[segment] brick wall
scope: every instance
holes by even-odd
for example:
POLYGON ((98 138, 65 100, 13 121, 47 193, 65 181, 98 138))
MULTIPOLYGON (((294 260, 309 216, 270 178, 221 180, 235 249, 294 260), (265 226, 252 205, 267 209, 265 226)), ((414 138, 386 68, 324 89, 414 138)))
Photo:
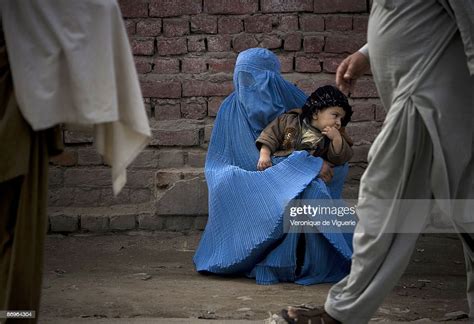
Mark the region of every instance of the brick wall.
MULTIPOLYGON (((365 0, 121 0, 120 3, 141 83, 145 103, 153 133, 151 144, 129 168, 127 185, 118 197, 113 197, 110 180, 110 172, 93 148, 91 130, 65 130, 66 153, 51 161, 50 200, 50 229, 54 232, 67 232, 79 230, 100 231, 142 229, 164 229, 179 230, 202 229, 205 224, 207 211, 207 189, 204 181, 203 168, 210 132, 221 102, 233 90, 232 74, 237 54, 250 47, 265 47, 275 52, 281 60, 283 76, 310 94, 317 86, 329 83, 334 84, 334 73, 340 61, 365 43, 369 3, 365 0)), ((356 198, 360 176, 365 167, 368 148, 379 130, 384 117, 371 76, 367 75, 358 82, 352 97, 355 112, 348 131, 355 140, 354 155, 345 191, 347 198, 356 198)))

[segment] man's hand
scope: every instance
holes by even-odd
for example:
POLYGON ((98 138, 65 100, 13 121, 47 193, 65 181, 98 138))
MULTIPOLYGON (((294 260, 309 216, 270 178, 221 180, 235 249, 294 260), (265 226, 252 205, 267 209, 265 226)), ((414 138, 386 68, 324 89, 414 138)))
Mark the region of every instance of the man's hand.
POLYGON ((333 165, 328 162, 324 160, 320 171, 319 176, 325 183, 329 183, 332 180, 333 176, 333 171, 332 167, 335 165, 333 165))
POLYGON ((342 61, 338 67, 336 73, 336 84, 339 89, 346 94, 351 92, 354 86, 357 79, 370 69, 370 64, 368 59, 365 55, 358 51, 357 51, 342 61))

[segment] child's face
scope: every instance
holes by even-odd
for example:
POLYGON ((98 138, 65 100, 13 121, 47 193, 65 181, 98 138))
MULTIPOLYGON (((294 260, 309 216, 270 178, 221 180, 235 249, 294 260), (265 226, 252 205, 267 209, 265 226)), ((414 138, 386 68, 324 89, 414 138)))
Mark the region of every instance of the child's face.
POLYGON ((312 118, 311 125, 322 131, 326 127, 335 127, 339 130, 342 124, 342 120, 345 116, 345 112, 343 108, 336 106, 328 107, 321 111, 314 113, 312 118))

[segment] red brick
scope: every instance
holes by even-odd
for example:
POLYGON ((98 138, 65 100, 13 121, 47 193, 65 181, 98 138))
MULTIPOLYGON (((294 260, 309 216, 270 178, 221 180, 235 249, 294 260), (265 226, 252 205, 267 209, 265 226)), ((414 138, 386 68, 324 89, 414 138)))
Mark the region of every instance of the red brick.
POLYGON ((365 38, 361 37, 348 36, 336 35, 330 35, 326 38, 325 49, 324 47, 325 52, 332 53, 352 53, 356 51, 362 47, 365 43, 365 38))
MULTIPOLYGON (((114 216, 110 216, 110 229, 114 231, 117 230, 121 231, 126 230, 131 230, 135 228, 137 220, 135 215, 118 215, 114 216)), ((135 194, 139 193, 138 189, 135 193, 135 194)), ((149 193, 150 193, 150 190, 145 190, 149 193)), ((150 196, 150 194, 148 194, 148 199, 150 196)), ((143 201, 138 200, 142 203, 143 201)))
POLYGON ((167 100, 168 101, 157 101, 155 104, 155 110, 154 108, 155 113, 154 116, 156 120, 171 120, 180 119, 181 117, 181 111, 180 104, 179 102, 167 100))
POLYGON ((182 58, 182 63, 181 68, 183 73, 202 73, 206 72, 207 68, 206 58, 184 58, 183 60, 182 58))
MULTIPOLYGON (((149 188, 153 186, 153 180, 155 172, 155 170, 129 170, 131 171, 127 171, 127 179, 126 188, 149 188)), ((151 151, 153 155, 157 156, 157 152, 155 151, 151 151)), ((148 151, 144 151, 145 153, 148 151)))
POLYGON ((375 120, 375 115, 376 103, 358 102, 352 104, 353 111, 352 120, 351 122, 364 121, 371 121, 375 120))
POLYGON ((324 46, 324 37, 322 36, 306 36, 308 37, 304 37, 304 41, 303 43, 304 48, 304 52, 311 53, 318 53, 322 51, 324 46))
POLYGON ((153 61, 154 65, 153 72, 159 74, 172 74, 179 73, 179 60, 177 59, 164 59, 158 58, 153 61))
POLYGON ((307 32, 313 32, 324 31, 324 20, 322 17, 314 15, 304 15, 299 18, 300 27, 302 31, 307 32))
POLYGON ((236 60, 235 58, 224 58, 222 59, 209 59, 208 61, 209 67, 209 71, 213 73, 218 73, 222 72, 227 73, 231 73, 233 72, 236 60))
POLYGON ((308 95, 313 92, 318 88, 325 85, 331 85, 335 86, 335 81, 333 78, 329 79, 315 80, 307 78, 305 78, 296 81, 296 85, 308 95))
POLYGON ((239 33, 243 31, 243 26, 242 21, 241 19, 236 17, 229 16, 227 17, 222 17, 218 19, 218 28, 219 34, 234 34, 239 33))
POLYGON ((192 119, 202 119, 206 117, 207 115, 207 105, 206 101, 187 100, 181 104, 181 113, 183 118, 192 119))
POLYGON ((67 188, 61 187, 59 188, 54 188, 56 189, 49 188, 48 191, 48 205, 51 206, 72 206, 74 203, 74 188, 67 188))
POLYGON ((366 0, 317 0, 314 4, 314 12, 319 13, 329 13, 350 12, 367 12, 367 4, 366 0))
MULTIPOLYGON (((84 206, 82 207, 98 206, 100 201, 100 199, 101 189, 85 188, 75 188, 74 195, 74 206, 84 206)), ((81 224, 84 229, 85 227, 87 227, 82 224, 81 224)))
POLYGON ((151 109, 152 111, 151 104, 149 102, 150 98, 144 98, 145 103, 144 104, 146 113, 148 118, 151 118, 152 117, 152 113, 151 109))
POLYGON ((282 16, 280 19, 277 29, 280 31, 289 32, 298 30, 298 17, 293 15, 289 16, 282 16))
MULTIPOLYGON (((143 203, 151 201, 151 200, 153 196, 150 190, 148 189, 137 189, 133 190, 130 190, 130 203, 135 204, 143 203)), ((111 228, 113 225, 113 219, 111 219, 111 228)), ((127 216, 129 215, 125 215, 123 216, 127 216)))
POLYGON ((378 98, 378 93, 375 84, 372 79, 368 79, 366 80, 358 80, 355 85, 352 95, 353 98, 378 98))
MULTIPOLYGON (((158 189, 167 189, 171 185, 172 185, 179 180, 185 179, 186 175, 184 173, 180 172, 163 170, 159 170, 156 174, 156 179, 155 184, 158 189)), ((175 155, 177 151, 175 148, 174 150, 167 150, 163 152, 163 150, 159 150, 159 157, 158 159, 159 163, 159 167, 164 168, 168 167, 169 168, 176 168, 173 162, 176 162, 173 160, 180 160, 177 166, 184 166, 184 154, 181 154, 181 157, 175 155), (171 155, 171 161, 163 161, 166 163, 160 163, 161 157, 163 157, 167 160, 169 160, 171 155)))
POLYGON ((217 17, 213 16, 209 16, 199 15, 200 16, 195 16, 191 17, 191 32, 195 33, 199 33, 216 34, 217 32, 217 17))
POLYGON ((250 14, 254 13, 258 11, 258 0, 204 0, 204 12, 215 14, 250 14))
POLYGON ((137 72, 137 73, 144 74, 148 73, 152 71, 152 66, 151 62, 139 59, 140 58, 135 57, 135 64, 137 72))
POLYGON ((213 117, 217 116, 218 111, 225 97, 210 97, 208 100, 208 116, 213 117))
POLYGON ((325 29, 328 31, 344 31, 351 30, 352 28, 352 17, 350 16, 326 16, 325 19, 325 29))
POLYGON ((151 0, 150 5, 150 16, 155 17, 168 17, 186 15, 191 15, 198 14, 202 12, 202 0, 151 0))
POLYGON ((367 33, 368 23, 368 16, 353 16, 353 30, 356 32, 367 33))
POLYGON ((262 12, 282 12, 309 11, 313 11, 313 0, 261 0, 262 12))
POLYGON ((232 42, 232 46, 235 52, 240 52, 250 48, 256 47, 258 46, 258 42, 255 38, 254 36, 247 34, 242 34, 235 37, 234 38, 232 42))
POLYGON ((205 52, 206 50, 206 38, 203 36, 191 36, 187 38, 187 48, 189 52, 205 52))
POLYGON ((78 165, 99 165, 103 164, 102 158, 95 148, 91 147, 89 148, 82 148, 78 149, 77 154, 78 152, 78 165))
POLYGON ((138 226, 140 230, 162 230, 164 227, 165 219, 166 218, 161 216, 149 213, 145 214, 141 214, 137 215, 139 224, 138 226))
POLYGON ((261 38, 260 45, 261 47, 269 49, 276 49, 281 48, 282 44, 282 39, 281 39, 276 35, 265 35, 261 38))
POLYGON ((77 186, 88 187, 103 187, 111 185, 111 173, 110 169, 108 169, 104 168, 66 168, 64 175, 64 187, 73 187, 77 186))
POLYGON ((187 53, 187 47, 186 38, 172 38, 166 39, 160 38, 162 39, 157 39, 157 42, 158 54, 163 56, 168 55, 176 55, 183 54, 187 53))
POLYGON ((162 20, 160 19, 147 19, 145 20, 139 21, 137 24, 137 34, 141 36, 156 36, 160 34, 161 32, 162 24, 162 20))
MULTIPOLYGON (((114 196, 112 188, 107 188, 101 190, 100 198, 97 205, 100 206, 107 206, 118 205, 123 204, 129 202, 130 189, 126 188, 122 189, 118 196, 114 196)), ((87 195, 87 192, 83 193, 87 195)))
POLYGON ((178 37, 183 36, 189 34, 190 30, 189 25, 189 21, 186 19, 173 18, 169 18, 167 19, 163 19, 163 34, 167 37, 178 37))
MULTIPOLYGON (((89 232, 105 232, 110 230, 109 223, 109 217, 105 217, 102 215, 98 216, 94 215, 81 215, 80 222, 81 229, 86 231, 89 232)), ((84 191, 83 195, 87 198, 88 193, 84 191)), ((127 196, 126 202, 128 202, 128 198, 127 196)), ((114 200, 117 201, 117 199, 114 200)))
POLYGON ((376 118, 375 116, 376 121, 384 122, 383 121, 385 120, 386 116, 386 112, 384 108, 383 109, 383 105, 379 104, 377 106, 376 104, 375 114, 376 118))
POLYGON ((157 159, 158 155, 158 151, 154 150, 145 149, 140 152, 130 165, 129 168, 136 169, 141 169, 154 168, 158 167, 157 159))
POLYGON ((350 161, 351 162, 355 163, 356 162, 367 162, 367 158, 369 149, 370 149, 370 145, 364 144, 366 145, 356 145, 352 147, 353 153, 354 153, 353 156, 350 161))
POLYGON ((130 18, 147 17, 148 15, 148 5, 145 1, 141 0, 119 0, 119 3, 122 14, 123 17, 130 18))
POLYGON ((211 52, 225 52, 230 51, 231 47, 231 40, 232 40, 231 36, 227 35, 220 35, 218 36, 211 36, 207 37, 207 41, 208 51, 211 52))
POLYGON ((154 53, 154 38, 132 38, 130 42, 131 44, 132 51, 134 55, 153 55, 154 53))
POLYGON ((348 135, 353 139, 354 143, 359 144, 365 144, 372 143, 379 132, 381 127, 380 123, 372 121, 370 122, 361 122, 349 123, 346 128, 348 135))
POLYGON ((54 165, 63 166, 73 166, 77 164, 77 153, 74 151, 69 150, 65 150, 64 152, 58 155, 51 158, 50 159, 50 163, 54 165))
POLYGON ((184 80, 183 83, 183 97, 202 96, 226 96, 233 91, 233 85, 232 81, 226 81, 218 83, 208 81, 194 80, 184 80))
POLYGON ((249 33, 270 33, 272 30, 272 21, 270 16, 266 15, 254 15, 256 16, 251 16, 244 19, 244 21, 245 31, 249 33))
POLYGON ((92 143, 94 139, 94 133, 92 128, 89 128, 85 130, 69 130, 67 128, 64 132, 64 143, 67 144, 77 144, 92 143))
MULTIPOLYGON (((355 165, 351 165, 351 166, 347 175, 346 179, 347 183, 359 185, 361 177, 364 172, 366 168, 366 165, 362 165, 359 164, 355 165)), ((361 145, 355 145, 358 146, 370 146, 368 145, 363 144, 361 145)), ((363 162, 365 161, 361 161, 359 162, 363 162)))
POLYGON ((284 50, 289 51, 299 51, 301 48, 301 41, 302 39, 301 34, 297 33, 289 33, 285 36, 284 41, 284 50))
POLYGON ((204 151, 190 151, 188 152, 187 153, 187 164, 191 167, 203 168, 205 164, 206 156, 206 152, 204 151))
MULTIPOLYGON (((78 231, 79 215, 68 215, 64 213, 58 212, 60 213, 56 213, 48 215, 50 220, 51 230, 53 232, 68 232, 70 233, 78 231)), ((198 226, 198 224, 195 225, 198 226)))
POLYGON ((163 98, 181 98, 181 83, 177 81, 142 81, 141 84, 142 93, 144 97, 163 98))
POLYGON ((298 72, 312 72, 310 73, 317 72, 321 72, 321 66, 319 58, 301 57, 296 57, 295 62, 295 71, 298 72))
POLYGON ((135 34, 136 32, 136 21, 134 20, 126 19, 128 20, 124 20, 126 31, 130 38, 130 36, 135 34))
POLYGON ((338 67, 344 58, 332 57, 328 57, 323 59, 323 71, 329 73, 336 73, 338 67))
MULTIPOLYGON (((158 153, 158 168, 178 168, 184 165, 184 155, 182 150, 178 149, 179 150, 159 150, 158 153)), ((160 173, 159 171, 157 175, 160 173)), ((174 182, 177 180, 173 181, 174 182)))
POLYGON ((209 143, 212 132, 213 126, 213 124, 209 124, 211 125, 206 125, 204 128, 204 141, 205 143, 209 143))
POLYGON ((175 130, 156 130, 152 131, 152 139, 150 143, 151 145, 170 146, 194 146, 199 145, 199 129, 184 129, 182 130, 179 129, 175 130))
POLYGON ((291 55, 278 55, 279 60, 281 65, 281 72, 284 73, 293 72, 293 59, 295 58, 291 55))

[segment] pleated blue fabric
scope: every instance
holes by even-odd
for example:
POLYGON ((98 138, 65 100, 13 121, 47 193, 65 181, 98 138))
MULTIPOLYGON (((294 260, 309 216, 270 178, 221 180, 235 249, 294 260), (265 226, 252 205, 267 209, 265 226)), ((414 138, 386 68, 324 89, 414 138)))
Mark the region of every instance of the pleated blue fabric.
POLYGON ((285 158, 274 158, 272 167, 262 171, 255 170, 260 153, 254 143, 263 128, 279 115, 304 104, 307 96, 299 89, 281 77, 279 60, 271 51, 261 48, 253 48, 239 54, 234 73, 234 92, 225 99, 219 110, 211 136, 205 167, 205 173, 209 191, 209 218, 193 260, 198 271, 226 275, 245 275, 256 278, 258 284, 270 284, 289 281, 305 285, 326 282, 334 282, 343 278, 349 271, 352 252, 352 234, 340 233, 284 234, 282 224, 285 207, 293 199, 329 199, 340 198, 345 177, 348 170, 347 165, 335 168, 335 177, 328 186, 317 177, 323 161, 310 155, 305 151, 298 151, 285 158), (297 245, 301 235, 305 235, 305 258, 300 271, 296 274, 297 245))

